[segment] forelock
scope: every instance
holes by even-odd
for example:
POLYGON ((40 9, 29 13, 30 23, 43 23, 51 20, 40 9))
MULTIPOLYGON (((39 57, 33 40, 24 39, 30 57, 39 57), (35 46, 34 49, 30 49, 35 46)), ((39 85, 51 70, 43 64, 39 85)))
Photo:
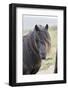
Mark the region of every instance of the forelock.
POLYGON ((40 25, 38 25, 40 31, 44 30, 44 26, 40 25))

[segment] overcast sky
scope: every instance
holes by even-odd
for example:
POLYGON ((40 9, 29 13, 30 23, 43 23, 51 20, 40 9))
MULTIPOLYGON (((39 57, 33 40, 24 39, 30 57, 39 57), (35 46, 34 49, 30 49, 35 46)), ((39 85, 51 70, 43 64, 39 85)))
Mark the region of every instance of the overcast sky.
POLYGON ((57 17, 55 16, 44 16, 30 15, 24 15, 22 19, 23 19, 23 23, 24 29, 25 30, 33 29, 36 24, 40 24, 45 26, 47 24, 50 26, 57 26, 57 17))

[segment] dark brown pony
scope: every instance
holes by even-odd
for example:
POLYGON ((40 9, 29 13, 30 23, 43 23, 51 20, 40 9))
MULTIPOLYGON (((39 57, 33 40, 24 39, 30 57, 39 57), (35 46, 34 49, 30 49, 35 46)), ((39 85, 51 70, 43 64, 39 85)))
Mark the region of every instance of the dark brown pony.
POLYGON ((45 27, 41 25, 35 25, 34 30, 25 36, 23 38, 23 72, 24 76, 26 74, 33 74, 37 73, 41 65, 41 59, 45 59, 48 51, 49 51, 51 45, 51 41, 50 36, 48 30, 48 25, 45 26, 45 27))

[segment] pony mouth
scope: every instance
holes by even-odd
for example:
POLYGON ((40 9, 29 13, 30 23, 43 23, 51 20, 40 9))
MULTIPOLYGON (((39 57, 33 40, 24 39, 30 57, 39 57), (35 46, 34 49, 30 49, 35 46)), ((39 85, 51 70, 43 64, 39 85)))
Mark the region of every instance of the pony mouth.
POLYGON ((42 59, 45 59, 45 57, 42 57, 42 59))
POLYGON ((41 59, 46 59, 45 56, 41 56, 41 59))

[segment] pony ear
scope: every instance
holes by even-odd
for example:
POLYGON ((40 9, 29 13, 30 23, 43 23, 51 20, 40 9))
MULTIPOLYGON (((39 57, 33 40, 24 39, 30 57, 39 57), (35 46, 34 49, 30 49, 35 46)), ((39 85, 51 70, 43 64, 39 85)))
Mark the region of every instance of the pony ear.
POLYGON ((45 29, 46 30, 48 30, 48 24, 46 24, 45 29))
POLYGON ((38 31, 39 31, 39 28, 37 24, 35 26, 35 30, 38 31))

